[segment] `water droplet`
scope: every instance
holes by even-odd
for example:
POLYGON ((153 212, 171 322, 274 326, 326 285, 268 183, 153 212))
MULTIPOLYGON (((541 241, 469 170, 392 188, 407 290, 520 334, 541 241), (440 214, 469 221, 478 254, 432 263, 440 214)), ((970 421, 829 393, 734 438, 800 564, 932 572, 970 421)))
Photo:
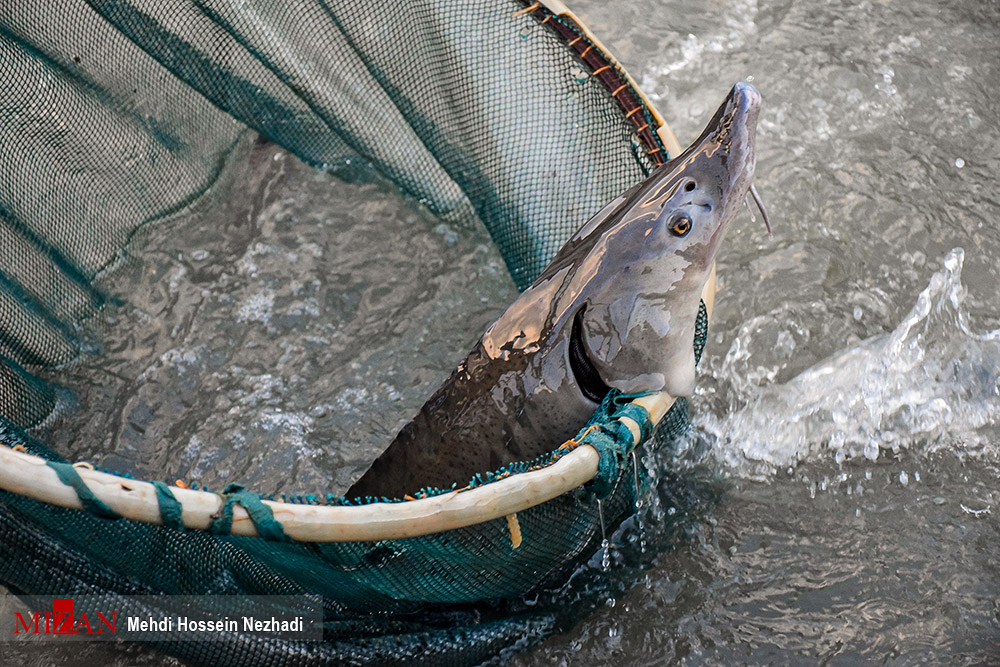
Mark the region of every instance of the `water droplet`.
POLYGON ((905 471, 901 471, 899 475, 899 481, 902 486, 907 486, 909 479, 908 475, 905 471))
POLYGON ((634 472, 635 508, 637 528, 641 552, 645 554, 646 548, 646 543, 641 511, 642 505, 641 493, 639 475, 639 467, 635 451, 631 451, 631 458, 634 472))
POLYGON ((607 607, 613 607, 617 604, 615 598, 611 597, 607 599, 605 603, 607 607))
POLYGON ((870 439, 866 444, 864 448, 864 456, 872 461, 877 461, 879 454, 879 448, 878 444, 874 439, 870 439))
POLYGON ((610 543, 606 535, 606 530, 602 504, 599 499, 597 503, 599 511, 599 516, 601 525, 602 537, 602 544, 601 542, 602 554, 601 567, 603 572, 608 572, 610 568, 610 543))
POLYGON ((954 163, 956 167, 960 169, 964 167, 965 163, 964 159, 960 158, 956 158, 956 159, 954 163))
POLYGON ((754 80, 754 76, 753 75, 748 75, 746 78, 747 83, 748 82, 752 82, 754 80))
POLYGON ((756 217, 754 211, 754 209, 750 206, 749 201, 749 194, 747 194, 744 199, 744 205, 748 212, 750 216, 751 224, 756 223, 756 217))
POLYGON ((920 482, 920 476, 919 472, 914 471, 914 481, 916 482, 920 482))
POLYGON ((853 310, 853 316, 856 321, 860 321, 863 316, 863 311, 860 307, 856 306, 853 310))

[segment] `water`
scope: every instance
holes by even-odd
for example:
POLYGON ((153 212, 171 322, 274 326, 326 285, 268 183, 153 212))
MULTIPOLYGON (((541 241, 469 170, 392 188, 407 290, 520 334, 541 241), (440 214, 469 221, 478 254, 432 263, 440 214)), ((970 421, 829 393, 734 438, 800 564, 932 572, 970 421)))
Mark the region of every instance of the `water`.
MULTIPOLYGON (((980 664, 1000 662, 1000 419, 1000 274, 995 257, 1000 256, 1000 136, 994 95, 1000 83, 1000 5, 860 2, 604 3, 584 0, 575 7, 651 95, 683 143, 695 136, 734 80, 751 80, 762 93, 757 186, 770 209, 774 238, 747 217, 733 228, 720 256, 720 295, 694 401, 695 429, 677 448, 644 458, 645 473, 661 480, 642 503, 641 520, 612 535, 591 562, 594 571, 608 570, 599 603, 513 664, 888 663, 980 664)), ((112 282, 130 305, 110 312, 102 356, 57 375, 72 391, 46 437, 69 455, 149 477, 180 478, 215 488, 235 479, 263 492, 342 490, 428 396, 515 293, 494 250, 476 227, 447 226, 378 185, 346 184, 310 171, 271 147, 258 146, 229 167, 264 193, 252 202, 226 191, 141 240, 145 263, 127 266, 112 282)))

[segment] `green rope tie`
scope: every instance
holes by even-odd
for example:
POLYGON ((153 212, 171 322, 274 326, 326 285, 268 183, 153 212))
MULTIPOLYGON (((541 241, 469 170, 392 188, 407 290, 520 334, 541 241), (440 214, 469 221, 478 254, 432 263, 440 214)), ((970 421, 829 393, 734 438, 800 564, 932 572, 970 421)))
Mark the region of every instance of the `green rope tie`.
POLYGON ((167 485, 161 481, 152 481, 157 493, 157 497, 162 521, 164 526, 177 530, 185 530, 181 519, 182 509, 182 505, 175 497, 167 485))
POLYGON ((652 421, 648 410, 634 403, 626 403, 617 410, 614 415, 615 419, 626 417, 634 421, 640 427, 640 435, 638 441, 640 443, 644 442, 650 436, 653 429, 652 421))
POLYGON ((646 440, 652 431, 653 425, 648 410, 629 401, 643 394, 625 395, 613 389, 604 400, 588 424, 578 436, 578 443, 591 445, 599 454, 598 473, 589 484, 590 490, 600 498, 605 498, 613 491, 629 455, 636 445, 632 431, 618 418, 627 417, 638 423, 640 430, 640 443, 646 440))
POLYGON ((86 511, 99 517, 107 519, 118 519, 123 518, 104 503, 93 493, 82 479, 75 468, 69 463, 49 461, 45 463, 55 471, 62 483, 73 488, 86 511))
POLYGON ((210 528, 210 532, 214 535, 230 535, 232 526, 234 505, 238 504, 245 509, 261 537, 267 540, 276 541, 287 541, 288 539, 278 521, 274 519, 272 510, 260 500, 259 495, 249 491, 239 484, 229 484, 223 492, 218 494, 223 501, 223 506, 219 511, 210 528))
POLYGON ((589 483, 589 487, 600 500, 609 496, 616 486, 626 454, 632 439, 631 431, 621 423, 601 425, 592 429, 580 444, 589 444, 599 452, 599 462, 597 476, 589 483))

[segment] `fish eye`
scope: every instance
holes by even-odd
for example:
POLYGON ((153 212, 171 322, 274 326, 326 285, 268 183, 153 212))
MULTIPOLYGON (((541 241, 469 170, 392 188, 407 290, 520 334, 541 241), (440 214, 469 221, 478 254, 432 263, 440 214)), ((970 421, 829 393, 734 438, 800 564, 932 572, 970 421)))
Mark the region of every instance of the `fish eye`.
POLYGON ((675 235, 681 237, 685 236, 690 230, 692 226, 691 218, 684 214, 677 215, 670 223, 669 226, 670 231, 675 235))
POLYGON ((696 183, 693 181, 689 181, 684 187, 685 191, 689 192, 693 191, 696 187, 696 183))

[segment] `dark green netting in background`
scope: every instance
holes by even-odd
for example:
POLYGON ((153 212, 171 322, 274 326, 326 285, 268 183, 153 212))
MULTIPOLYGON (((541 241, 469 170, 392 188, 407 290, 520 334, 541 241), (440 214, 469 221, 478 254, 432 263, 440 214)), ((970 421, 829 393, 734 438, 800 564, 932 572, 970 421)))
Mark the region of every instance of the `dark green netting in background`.
MULTIPOLYGON (((654 119, 631 88, 615 97, 596 71, 600 49, 577 56, 588 43, 575 23, 517 1, 312 2, 108 1, 83 2, 8 2, 0 4, 0 442, 58 460, 31 432, 54 408, 54 389, 34 376, 36 370, 60 368, 93 346, 84 321, 98 311, 137 230, 184 208, 210 188, 234 148, 258 133, 319 168, 336 170, 359 160, 446 220, 487 226, 519 287, 526 287, 565 240, 596 210, 648 173, 661 146, 646 129, 654 119), (628 99, 640 113, 625 113, 628 99)), ((613 526, 634 511, 633 459, 624 458, 600 491, 586 487, 519 514, 523 545, 514 549, 504 519, 413 540, 339 544, 310 544, 213 535, 96 517, 0 492, 0 582, 19 594, 233 594, 317 596, 325 607, 325 642, 295 643, 242 636, 211 644, 176 642, 157 646, 196 663, 218 664, 479 662, 554 628, 552 613, 476 602, 517 598, 529 591, 559 583, 600 544, 603 520, 613 526)), ((668 430, 682 428, 682 400, 668 416, 668 430)))

